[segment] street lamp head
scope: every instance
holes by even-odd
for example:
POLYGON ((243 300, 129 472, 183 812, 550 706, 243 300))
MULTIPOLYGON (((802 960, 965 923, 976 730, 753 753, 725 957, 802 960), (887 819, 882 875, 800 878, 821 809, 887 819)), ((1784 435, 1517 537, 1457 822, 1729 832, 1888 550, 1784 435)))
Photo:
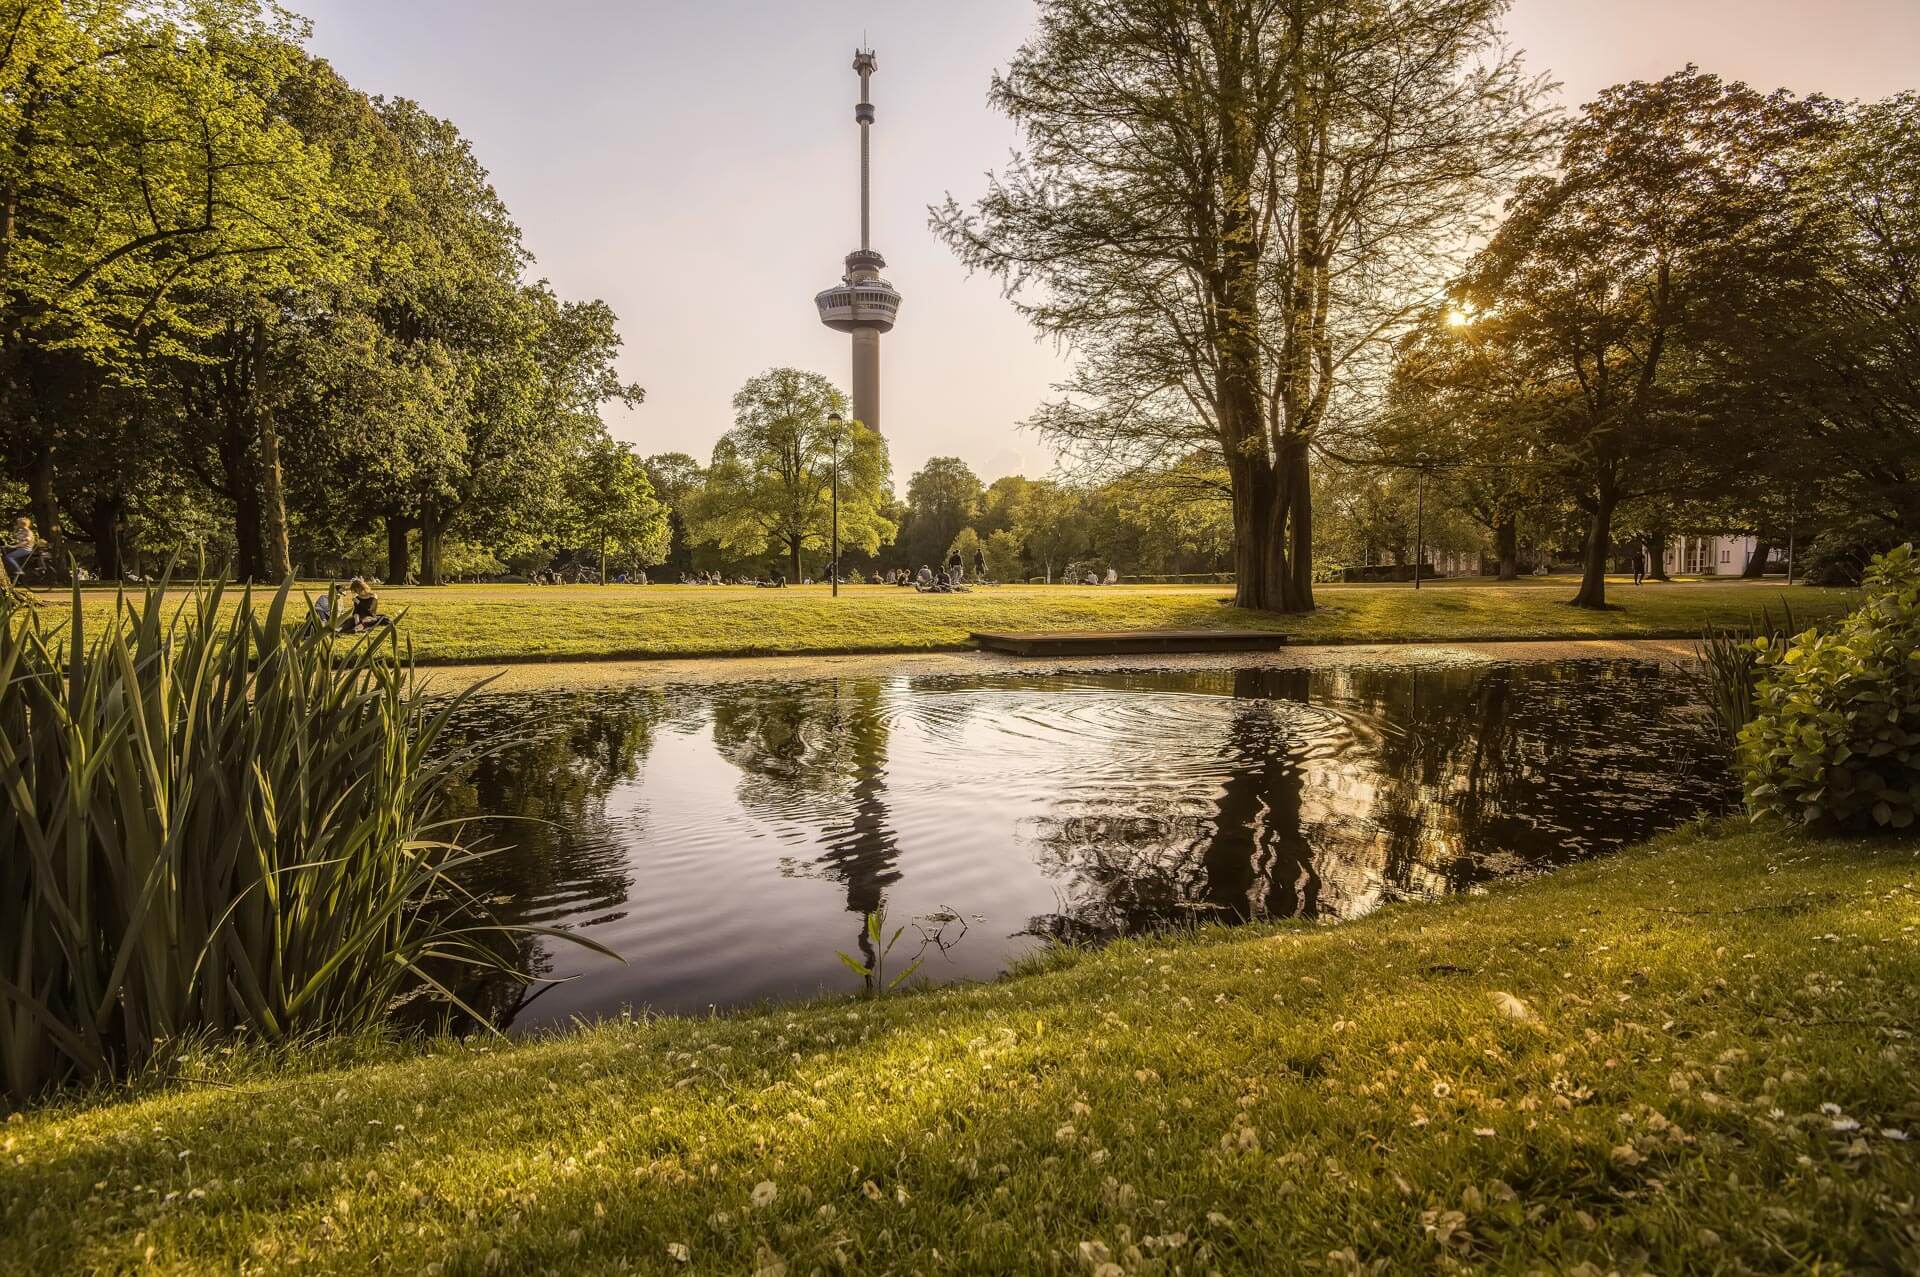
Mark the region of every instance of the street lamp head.
POLYGON ((1430 464, 1431 460, 1431 454, 1425 451, 1421 451, 1417 455, 1416 459, 1419 465, 1424 468, 1430 464))

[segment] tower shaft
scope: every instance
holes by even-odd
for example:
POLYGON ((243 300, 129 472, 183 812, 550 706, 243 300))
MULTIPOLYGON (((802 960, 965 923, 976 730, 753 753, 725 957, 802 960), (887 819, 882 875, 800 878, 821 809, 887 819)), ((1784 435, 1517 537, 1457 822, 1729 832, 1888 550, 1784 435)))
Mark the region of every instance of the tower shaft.
POLYGON ((859 327, 852 331, 852 393, 854 418, 877 430, 880 416, 880 330, 873 327, 859 327))
POLYGON ((853 411, 856 419, 877 430, 880 416, 879 337, 893 328, 901 298, 880 273, 886 261, 871 245, 871 127, 876 116, 870 98, 870 81, 877 64, 871 49, 857 50, 852 66, 860 78, 860 98, 854 109, 860 136, 860 247, 846 257, 846 270, 840 286, 820 292, 815 299, 822 324, 851 336, 853 411))

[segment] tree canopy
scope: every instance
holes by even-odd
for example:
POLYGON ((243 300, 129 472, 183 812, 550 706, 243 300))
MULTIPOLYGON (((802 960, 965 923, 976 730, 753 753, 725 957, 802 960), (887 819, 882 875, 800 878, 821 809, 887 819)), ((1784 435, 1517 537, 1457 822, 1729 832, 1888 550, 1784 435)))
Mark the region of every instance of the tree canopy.
POLYGON ((882 510, 890 494, 890 465, 884 438, 863 423, 843 420, 848 398, 820 374, 778 367, 749 380, 734 397, 735 425, 715 446, 695 521, 700 536, 738 554, 773 553, 787 560, 791 580, 803 579, 802 552, 832 544, 834 492, 837 473, 840 544, 871 554, 894 535, 896 528, 882 510))
POLYGON ((1444 281, 1452 254, 1539 152, 1548 122, 1517 59, 1499 51, 1500 0, 1209 0, 1042 0, 1037 31, 993 83, 989 98, 1024 130, 1028 145, 971 211, 950 198, 932 224, 966 264, 995 274, 1039 329, 1069 340, 1078 360, 1064 397, 1034 419, 1051 436, 1096 468, 1162 467, 1203 448, 1230 480, 1238 603, 1299 611, 1313 607, 1310 452, 1385 356, 1384 345, 1444 281))

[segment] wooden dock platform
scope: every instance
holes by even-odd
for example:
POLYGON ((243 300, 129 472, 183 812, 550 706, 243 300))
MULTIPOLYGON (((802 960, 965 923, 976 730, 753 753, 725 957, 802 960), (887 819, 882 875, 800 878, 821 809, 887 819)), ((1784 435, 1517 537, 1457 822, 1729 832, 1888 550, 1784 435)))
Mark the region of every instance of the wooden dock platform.
POLYGON ((1286 645, 1286 636, 1272 630, 1214 630, 1087 632, 972 632, 970 637, 981 649, 1024 656, 1161 654, 1272 650, 1286 645))

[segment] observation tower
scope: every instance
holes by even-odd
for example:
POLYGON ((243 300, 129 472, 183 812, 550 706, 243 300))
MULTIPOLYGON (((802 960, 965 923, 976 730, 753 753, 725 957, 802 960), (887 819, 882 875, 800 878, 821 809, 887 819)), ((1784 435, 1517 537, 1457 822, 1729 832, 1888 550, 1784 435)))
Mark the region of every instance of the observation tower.
POLYGON ((845 258, 845 271, 841 283, 817 294, 815 300, 821 322, 833 330, 851 334, 853 417, 876 431, 880 423, 879 367, 879 336, 893 328, 902 297, 879 273, 886 263, 870 243, 870 156, 869 131, 875 117, 868 88, 877 64, 872 49, 857 50, 852 65, 860 79, 861 91, 854 113, 860 136, 860 247, 845 258))

